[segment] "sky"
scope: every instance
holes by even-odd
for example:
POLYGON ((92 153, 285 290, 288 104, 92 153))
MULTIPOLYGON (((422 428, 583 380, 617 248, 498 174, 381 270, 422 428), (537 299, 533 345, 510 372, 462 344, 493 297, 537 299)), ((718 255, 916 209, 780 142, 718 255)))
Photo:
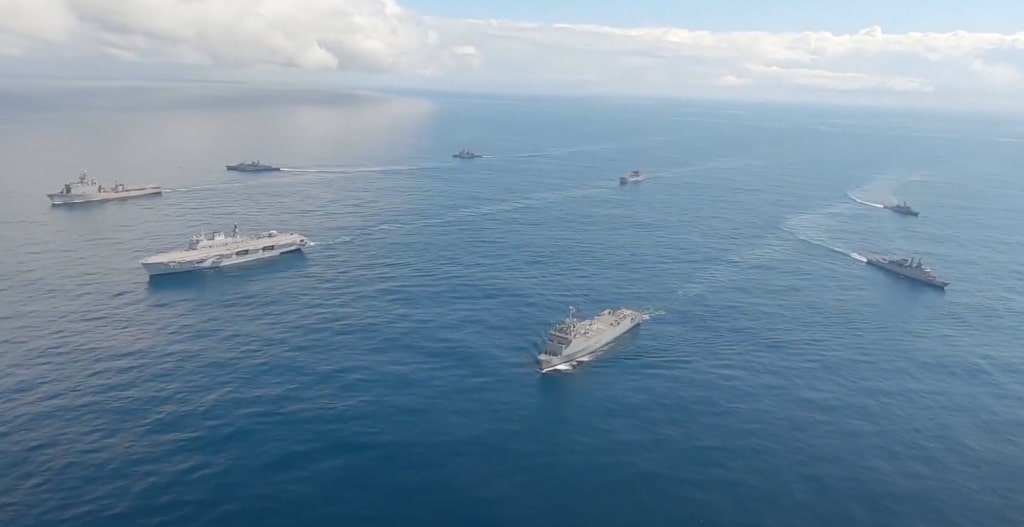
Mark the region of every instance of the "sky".
POLYGON ((322 84, 521 93, 654 96, 754 100, 815 101, 1024 110, 1024 2, 1005 0, 812 0, 85 0, 0 0, 0 75, 7 77, 32 74, 262 81, 283 80, 322 84))
POLYGON ((664 26, 715 31, 784 31, 823 30, 835 32, 855 32, 862 28, 880 25, 893 32, 925 31, 948 32, 958 30, 1016 32, 1024 27, 1024 2, 1013 0, 986 0, 971 2, 960 0, 706 0, 404 0, 402 6, 422 13, 449 18, 488 18, 553 23, 586 23, 617 27, 664 26))

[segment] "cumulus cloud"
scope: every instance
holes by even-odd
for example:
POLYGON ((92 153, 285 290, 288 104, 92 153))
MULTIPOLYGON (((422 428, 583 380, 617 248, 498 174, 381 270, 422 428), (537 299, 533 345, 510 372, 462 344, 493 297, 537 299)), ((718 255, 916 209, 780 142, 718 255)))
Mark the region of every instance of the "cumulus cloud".
POLYGON ((1022 79, 1018 69, 1024 64, 1024 33, 1011 34, 956 32, 887 34, 878 25, 848 35, 819 31, 777 33, 756 31, 742 32, 714 32, 674 28, 619 28, 593 25, 539 24, 493 20, 432 20, 438 31, 473 43, 485 59, 480 76, 491 74, 509 76, 514 72, 526 76, 559 78, 568 72, 615 91, 644 91, 679 94, 729 92, 755 94, 766 89, 850 92, 854 91, 899 94, 1005 90, 1020 86, 1022 79))
POLYGON ((234 68, 262 66, 391 74, 384 78, 409 80, 427 73, 435 86, 531 91, 603 92, 675 95, 764 95, 783 92, 795 97, 824 92, 846 97, 855 92, 890 97, 997 94, 1007 98, 1024 85, 1024 33, 932 32, 886 33, 879 25, 843 35, 824 31, 780 32, 717 32, 671 27, 626 28, 573 24, 544 24, 499 20, 464 20, 427 17, 407 10, 389 0, 0 0, 0 54, 29 57, 99 55, 118 60, 206 64, 234 68))
POLYGON ((316 69, 339 69, 370 72, 405 71, 430 74, 451 61, 470 55, 471 46, 446 47, 437 32, 423 23, 423 19, 399 7, 393 0, 3 0, 0 4, 0 48, 7 54, 53 53, 74 54, 103 53, 119 59, 144 60, 236 66, 270 65, 316 69))

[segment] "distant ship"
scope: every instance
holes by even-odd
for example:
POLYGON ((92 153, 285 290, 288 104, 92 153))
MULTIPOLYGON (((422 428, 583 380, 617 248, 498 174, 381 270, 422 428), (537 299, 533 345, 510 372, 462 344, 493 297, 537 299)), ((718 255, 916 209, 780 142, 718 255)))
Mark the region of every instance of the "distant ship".
POLYGON ((78 181, 64 184, 60 191, 56 193, 46 194, 53 205, 106 201, 136 197, 163 194, 160 186, 151 185, 143 187, 129 187, 116 181, 113 187, 106 187, 98 183, 95 179, 88 178, 87 172, 83 171, 80 175, 78 181))
POLYGON ((226 165, 226 169, 230 171, 249 172, 257 172, 280 171, 282 168, 274 166, 263 164, 258 161, 250 161, 248 162, 242 162, 232 165, 226 165))
POLYGON ((932 272, 930 268, 924 264, 920 258, 916 259, 912 258, 895 258, 880 256, 870 256, 866 258, 868 264, 877 267, 904 277, 912 279, 940 289, 945 289, 949 282, 938 279, 932 272))
POLYGON ((452 155, 453 158, 470 159, 484 157, 480 154, 477 154, 469 150, 463 149, 457 153, 452 155))
POLYGON ((575 319, 576 309, 571 307, 569 315, 564 322, 557 324, 548 332, 542 352, 537 357, 542 372, 547 372, 557 367, 583 358, 599 350, 641 323, 643 316, 640 312, 623 308, 616 310, 605 310, 592 319, 580 320, 575 319))
POLYGON ((280 233, 273 230, 253 236, 240 236, 236 223, 230 238, 222 232, 213 232, 212 235, 199 234, 192 237, 186 249, 167 252, 145 258, 139 262, 150 275, 158 275, 216 268, 272 257, 284 253, 301 249, 309 244, 303 235, 295 233, 280 233))
POLYGON ((883 205, 883 207, 887 209, 900 214, 914 216, 918 216, 919 212, 915 211, 905 202, 893 205, 883 205))
POLYGON ((630 174, 623 176, 619 176, 619 181, 620 185, 625 185, 629 183, 639 182, 644 180, 644 176, 637 170, 633 170, 630 174))

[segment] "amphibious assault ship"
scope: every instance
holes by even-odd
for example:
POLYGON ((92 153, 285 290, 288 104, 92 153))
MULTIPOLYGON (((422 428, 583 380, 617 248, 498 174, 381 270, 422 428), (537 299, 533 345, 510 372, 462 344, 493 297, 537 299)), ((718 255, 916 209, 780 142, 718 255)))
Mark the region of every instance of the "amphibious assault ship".
POLYGON ((592 319, 576 320, 576 308, 570 307, 569 316, 561 323, 555 325, 548 333, 541 353, 537 356, 541 372, 547 372, 560 366, 578 360, 598 351, 602 348, 641 323, 644 316, 640 312, 623 308, 616 310, 605 310, 592 319))
POLYGON ((187 249, 166 252, 145 258, 139 262, 150 276, 216 268, 272 257, 284 253, 299 250, 308 245, 307 239, 299 233, 280 233, 273 230, 253 236, 241 236, 236 223, 230 236, 225 236, 223 232, 218 231, 208 235, 202 233, 191 237, 187 249))
POLYGON ((905 215, 914 216, 918 216, 919 212, 914 210, 905 202, 892 205, 883 205, 883 207, 894 212, 905 215))
POLYGON ((107 187, 88 177, 87 172, 83 171, 80 175, 78 181, 65 183, 58 193, 46 194, 52 205, 105 201, 152 195, 162 194, 161 186, 151 185, 143 187, 128 187, 121 183, 116 183, 111 187, 107 187))
POLYGON ((920 258, 899 258, 880 256, 868 256, 866 259, 868 264, 885 270, 901 276, 915 280, 940 289, 944 289, 950 282, 939 279, 935 276, 930 268, 924 264, 920 258))
POLYGON ((226 165, 226 169, 230 171, 249 172, 257 172, 280 171, 282 168, 274 166, 260 163, 259 161, 250 161, 248 162, 242 162, 232 165, 226 165))
POLYGON ((620 185, 625 185, 631 183, 643 181, 644 177, 638 170, 633 170, 630 174, 623 176, 619 176, 619 181, 620 185))

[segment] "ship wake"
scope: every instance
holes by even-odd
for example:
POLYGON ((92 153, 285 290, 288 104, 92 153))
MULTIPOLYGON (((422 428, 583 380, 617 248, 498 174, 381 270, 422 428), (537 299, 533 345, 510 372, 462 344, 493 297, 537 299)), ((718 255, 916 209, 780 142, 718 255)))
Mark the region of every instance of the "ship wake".
POLYGON ((879 174, 868 184, 845 193, 849 198, 860 204, 877 208, 885 208, 884 204, 878 201, 895 201, 894 195, 896 191, 902 184, 912 181, 928 181, 928 177, 926 173, 904 174, 879 174))
POLYGON ((867 261, 863 255, 836 245, 827 237, 821 221, 823 217, 827 217, 831 213, 838 212, 834 207, 823 211, 801 214, 789 219, 781 225, 782 230, 791 234, 800 240, 817 246, 822 247, 862 262, 867 261))
POLYGON ((549 368, 541 370, 542 373, 550 373, 554 372, 565 373, 571 373, 575 371, 580 367, 585 364, 598 359, 607 354, 610 349, 612 349, 612 345, 606 345, 604 348, 580 358, 567 363, 565 363, 549 368))
POLYGON ((320 241, 309 241, 308 244, 309 247, 320 246, 326 246, 333 245, 339 243, 351 242, 353 238, 344 236, 337 238, 328 240, 320 241))
POLYGON ((232 187, 241 185, 241 183, 235 182, 225 183, 195 186, 191 187, 173 188, 164 189, 164 193, 179 192, 183 192, 212 189, 232 187))
POLYGON ((550 149, 545 151, 529 152, 517 154, 489 155, 484 155, 484 157, 495 158, 524 158, 548 156, 555 156, 568 153, 607 150, 618 145, 613 144, 607 144, 603 145, 595 145, 575 147, 550 149))
POLYGON ((877 208, 884 208, 884 204, 875 203, 868 201, 862 199, 847 191, 847 196, 859 203, 865 205, 877 208))
POLYGON ((646 308, 641 310, 637 310, 640 312, 642 321, 647 321, 656 316, 660 316, 666 314, 666 311, 656 310, 652 308, 646 308))
POLYGON ((430 163, 402 165, 360 166, 346 166, 342 165, 334 166, 323 166, 316 168, 281 168, 282 172, 313 174, 349 174, 403 172, 421 170, 441 168, 452 165, 451 161, 443 163, 430 163))

